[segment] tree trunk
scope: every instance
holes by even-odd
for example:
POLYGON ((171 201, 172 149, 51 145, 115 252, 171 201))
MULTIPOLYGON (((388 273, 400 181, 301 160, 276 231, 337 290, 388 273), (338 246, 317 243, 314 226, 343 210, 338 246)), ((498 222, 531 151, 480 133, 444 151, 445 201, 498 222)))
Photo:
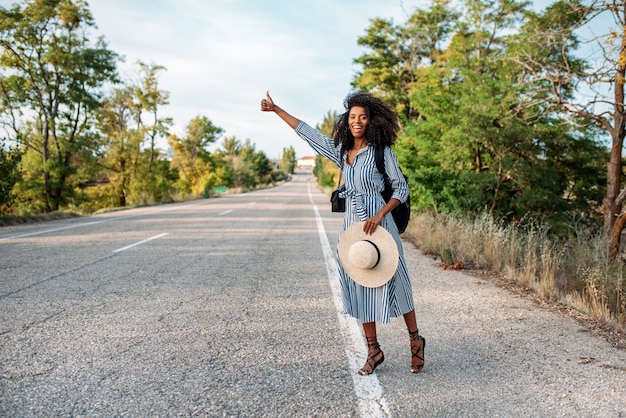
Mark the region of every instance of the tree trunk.
POLYGON ((125 195, 126 181, 125 161, 123 158, 120 162, 120 171, 122 179, 121 182, 120 188, 118 192, 118 203, 120 207, 125 207, 126 205, 126 193, 125 195))
POLYGON ((48 148, 49 138, 49 134, 46 128, 43 133, 42 144, 42 162, 44 186, 44 213, 52 213, 52 208, 51 203, 52 199, 51 186, 49 169, 47 163, 49 159, 49 152, 48 148))
POLYGON ((625 224, 626 224, 626 216, 622 214, 615 219, 613 227, 611 232, 610 243, 610 251, 609 255, 611 260, 614 260, 617 256, 620 250, 621 234, 625 224))
POLYGON ((604 222, 603 232, 610 244, 609 250, 610 258, 614 259, 619 251, 622 231, 626 222, 626 214, 622 214, 623 204, 623 198, 620 194, 621 190, 622 166, 622 152, 625 133, 624 96, 624 85, 626 70, 626 28, 623 28, 619 60, 616 68, 614 88, 614 119, 613 128, 611 133, 612 141, 611 153, 607 171, 607 187, 606 196, 603 202, 604 222))

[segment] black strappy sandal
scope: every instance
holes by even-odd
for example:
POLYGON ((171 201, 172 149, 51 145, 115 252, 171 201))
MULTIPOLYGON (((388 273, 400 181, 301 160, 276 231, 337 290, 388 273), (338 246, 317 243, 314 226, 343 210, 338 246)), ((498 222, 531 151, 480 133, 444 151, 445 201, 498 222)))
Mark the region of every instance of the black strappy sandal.
POLYGON ((415 374, 420 372, 423 369, 425 361, 424 360, 424 352, 426 341, 424 337, 420 336, 418 331, 412 332, 414 333, 409 333, 410 337, 411 345, 411 353, 412 357, 411 366, 411 372, 415 374))
POLYGON ((365 376, 372 374, 379 364, 380 365, 384 360, 384 354, 381 349, 377 341, 376 337, 371 338, 367 337, 368 353, 368 357, 365 364, 358 372, 360 375, 365 376))

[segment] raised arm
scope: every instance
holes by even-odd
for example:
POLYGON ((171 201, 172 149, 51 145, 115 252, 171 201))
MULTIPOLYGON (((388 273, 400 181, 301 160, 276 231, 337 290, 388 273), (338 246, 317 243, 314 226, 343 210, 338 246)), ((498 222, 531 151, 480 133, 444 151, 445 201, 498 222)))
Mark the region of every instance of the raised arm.
POLYGON ((268 92, 266 92, 266 97, 261 100, 261 111, 274 112, 282 119, 304 140, 319 154, 323 155, 339 167, 341 166, 339 149, 334 145, 334 141, 324 135, 319 131, 311 127, 307 124, 299 119, 291 115, 274 103, 268 92))
POLYGON ((269 94, 269 92, 266 92, 266 97, 261 100, 261 110, 268 112, 274 112, 282 119, 293 129, 294 129, 299 125, 300 121, 299 119, 291 115, 283 109, 276 105, 275 104, 269 94))

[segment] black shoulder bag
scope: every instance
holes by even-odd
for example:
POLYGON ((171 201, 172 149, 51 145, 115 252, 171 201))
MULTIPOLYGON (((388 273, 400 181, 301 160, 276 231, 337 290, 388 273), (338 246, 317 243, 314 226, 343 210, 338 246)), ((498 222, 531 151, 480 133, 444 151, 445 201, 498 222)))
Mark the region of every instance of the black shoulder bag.
POLYGON ((330 201, 331 203, 331 212, 345 212, 345 205, 346 201, 345 197, 340 197, 339 194, 345 191, 345 183, 341 184, 342 175, 340 170, 339 176, 338 185, 336 189, 332 192, 330 201))
MULTIPOLYGON (((410 194, 405 202, 401 202, 396 208, 392 210, 392 215, 399 232, 402 233, 405 231, 409 221, 410 215, 410 194)), ((384 147, 378 147, 375 151, 375 160, 378 171, 382 174, 385 184, 385 188, 382 195, 385 202, 389 202, 393 193, 393 190, 385 169, 384 158, 384 147)), ((403 174, 406 181, 407 179, 406 175, 403 174)))

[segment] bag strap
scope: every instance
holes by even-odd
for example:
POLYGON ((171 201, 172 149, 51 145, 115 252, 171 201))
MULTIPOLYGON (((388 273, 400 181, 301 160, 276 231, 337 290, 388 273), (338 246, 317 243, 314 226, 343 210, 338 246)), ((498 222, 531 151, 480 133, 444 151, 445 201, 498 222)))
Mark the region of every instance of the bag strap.
POLYGON ((385 169, 384 156, 384 147, 376 147, 375 150, 375 160, 378 171, 382 174, 384 181, 386 185, 390 185, 390 181, 388 177, 385 169))
POLYGON ((339 188, 341 184, 342 180, 342 170, 340 166, 340 169, 338 179, 337 188, 339 188))

